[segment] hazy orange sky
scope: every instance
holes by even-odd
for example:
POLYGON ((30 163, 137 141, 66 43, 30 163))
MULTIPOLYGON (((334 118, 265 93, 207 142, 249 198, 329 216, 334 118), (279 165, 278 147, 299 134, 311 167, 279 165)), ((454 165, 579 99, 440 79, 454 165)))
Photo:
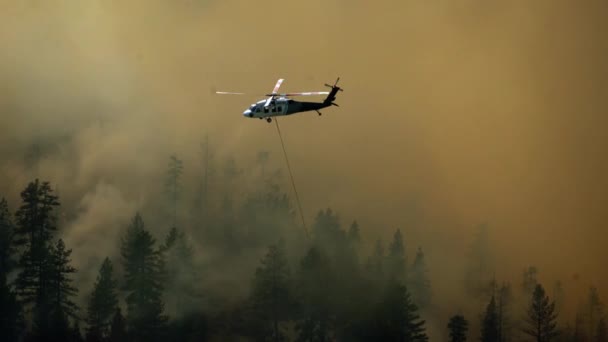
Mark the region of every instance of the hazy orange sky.
MULTIPOLYGON (((318 1, 168 1, 164 0, 18 1, 0 0, 0 194, 7 196, 15 208, 19 192, 36 174, 23 166, 23 154, 35 140, 43 145, 59 141, 58 148, 38 165, 38 175, 57 184, 66 201, 86 207, 83 217, 105 206, 117 215, 110 225, 120 227, 149 196, 149 186, 164 171, 167 156, 175 150, 185 161, 186 175, 199 165, 199 144, 207 132, 219 155, 233 154, 246 165, 261 148, 270 151, 276 166, 284 166, 275 126, 240 114, 257 96, 221 97, 211 94, 214 89, 262 94, 270 91, 278 78, 284 78, 283 91, 325 90, 322 85, 340 76, 343 90, 336 101, 340 106, 326 109, 320 118, 313 112, 279 120, 308 222, 320 208, 330 206, 339 212, 345 224, 357 217, 368 237, 387 236, 399 227, 405 230, 407 244, 424 246, 435 273, 450 272, 444 261, 465 251, 477 223, 488 222, 501 264, 499 276, 518 276, 527 264, 539 265, 542 279, 579 277, 582 288, 594 283, 607 292, 608 157, 607 153, 608 45, 605 1, 434 1, 318 1)), ((84 224, 82 218, 69 229, 95 234, 102 223, 84 224)))

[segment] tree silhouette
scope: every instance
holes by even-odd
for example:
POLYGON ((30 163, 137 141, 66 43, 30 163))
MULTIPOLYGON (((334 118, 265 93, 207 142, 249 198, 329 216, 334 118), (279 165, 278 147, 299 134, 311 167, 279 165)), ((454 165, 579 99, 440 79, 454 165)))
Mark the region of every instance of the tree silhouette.
POLYGON ((461 315, 456 315, 450 318, 448 325, 450 332, 450 342, 466 342, 466 336, 468 329, 468 321, 461 315))
POLYGON ((382 341, 401 341, 416 342, 429 341, 425 331, 425 321, 420 319, 416 305, 412 301, 410 295, 405 286, 391 280, 388 286, 386 293, 380 304, 373 331, 373 340, 382 341))
POLYGON ((163 283, 163 273, 160 252, 154 249, 155 240, 145 228, 144 223, 140 215, 136 214, 131 223, 123 240, 121 251, 125 273, 125 284, 127 308, 127 322, 131 336, 137 340, 157 340, 162 338, 162 334, 167 318, 163 314, 164 305, 162 301, 163 283))
POLYGON ((40 183, 37 178, 27 186, 21 193, 22 204, 15 214, 16 221, 15 240, 17 246, 23 251, 19 259, 18 265, 20 270, 15 281, 15 289, 20 301, 27 305, 33 305, 33 335, 43 335, 50 334, 51 328, 58 325, 51 325, 51 319, 60 319, 61 313, 55 312, 53 316, 52 303, 54 294, 51 285, 51 278, 55 273, 53 255, 53 246, 49 243, 56 229, 56 221, 54 215, 55 208, 59 206, 58 197, 54 195, 49 183, 45 182, 40 183))
POLYGON ((13 269, 15 265, 14 255, 16 251, 14 247, 14 228, 6 200, 3 197, 0 201, 0 335, 7 341, 17 341, 21 330, 23 329, 23 318, 21 315, 21 308, 17 301, 16 295, 8 283, 8 276, 13 269))
POLYGON ((545 342, 550 341, 557 336, 557 330, 556 323, 557 315, 555 312, 555 306, 554 302, 550 302, 548 296, 546 296, 545 291, 541 284, 537 284, 532 295, 532 300, 528 309, 526 320, 525 319, 526 326, 523 330, 523 332, 533 338, 537 342, 545 342))
POLYGON ((116 291, 117 283, 113 276, 113 265, 109 258, 105 257, 100 269, 88 304, 87 317, 88 328, 87 331, 87 341, 99 341, 107 339, 110 333, 110 327, 112 318, 118 305, 118 301, 116 291))
POLYGON ((499 340, 498 315, 496 306, 495 297, 493 294, 489 303, 486 308, 482 323, 481 340, 483 342, 498 342, 499 340))
POLYGON ((407 278, 407 260, 403 238, 400 229, 397 229, 394 234, 392 243, 389 248, 388 258, 388 276, 399 282, 405 282, 407 278))
POLYGON ((251 300, 255 311, 259 318, 269 325, 269 339, 273 341, 280 341, 284 339, 281 323, 289 317, 291 305, 290 280, 290 275, 289 266, 286 257, 282 241, 277 244, 269 246, 267 253, 261 261, 261 265, 257 269, 254 276, 251 300))
POLYGON ((115 342, 123 342, 127 341, 127 337, 126 322, 124 316, 123 316, 120 308, 116 307, 112 320, 110 328, 110 333, 108 341, 115 342))
POLYGON ((173 227, 167 236, 164 244, 161 248, 165 265, 167 280, 165 288, 167 295, 167 304, 171 306, 174 313, 180 312, 185 313, 190 305, 187 300, 188 296, 191 300, 196 294, 195 284, 197 283, 198 273, 194 266, 192 249, 188 242, 184 233, 173 227))
POLYGON ((415 259, 410 272, 410 286, 413 300, 419 308, 423 309, 429 306, 431 298, 431 292, 430 281, 428 277, 428 272, 422 249, 418 248, 415 259))
POLYGON ((334 320, 332 313, 333 296, 332 290, 334 281, 330 267, 328 258, 322 254, 320 250, 316 247, 312 247, 308 252, 301 262, 298 277, 297 288, 298 299, 301 306, 301 310, 296 327, 298 334, 297 341, 327 341, 331 340, 332 325, 334 320), (319 286, 319 284, 327 284, 324 286, 319 286))

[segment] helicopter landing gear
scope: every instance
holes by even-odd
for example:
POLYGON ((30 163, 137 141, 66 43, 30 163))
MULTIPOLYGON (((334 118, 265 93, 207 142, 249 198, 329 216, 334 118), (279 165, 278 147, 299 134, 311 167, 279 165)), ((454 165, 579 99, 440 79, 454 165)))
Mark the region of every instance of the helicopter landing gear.
POLYGON ((271 121, 273 120, 269 117, 265 119, 267 120, 266 121, 269 123, 273 122, 271 121))
POLYGON ((320 117, 322 114, 320 111, 316 110, 316 111, 320 117))

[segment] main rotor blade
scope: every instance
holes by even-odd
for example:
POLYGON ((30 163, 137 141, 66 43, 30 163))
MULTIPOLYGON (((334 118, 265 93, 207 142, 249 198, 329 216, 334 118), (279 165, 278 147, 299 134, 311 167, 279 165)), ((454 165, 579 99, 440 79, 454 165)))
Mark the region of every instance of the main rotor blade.
POLYGON ((217 91, 214 93, 218 94, 227 95, 245 95, 245 93, 237 92, 227 92, 217 91))
POLYGON ((274 97, 275 96, 270 96, 265 103, 264 106, 266 109, 270 104, 270 103, 274 97))
POLYGON ((318 91, 316 92, 294 92, 290 93, 278 94, 280 96, 307 96, 324 95, 328 95, 329 93, 330 92, 322 91, 318 91))
POLYGON ((279 89, 281 85, 284 80, 285 79, 279 79, 276 84, 274 88, 272 93, 275 94, 279 89))

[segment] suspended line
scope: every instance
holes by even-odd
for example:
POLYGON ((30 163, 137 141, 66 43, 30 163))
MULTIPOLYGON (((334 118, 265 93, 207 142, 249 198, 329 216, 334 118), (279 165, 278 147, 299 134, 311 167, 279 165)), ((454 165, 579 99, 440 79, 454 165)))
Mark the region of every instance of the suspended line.
POLYGON ((275 116, 274 120, 277 130, 281 143, 286 163, 290 177, 291 182, 295 195, 298 206, 305 233, 308 239, 308 232, 305 220, 302 209, 301 204, 297 190, 293 176, 288 158, 283 140, 281 132, 279 126, 277 118, 275 116))

